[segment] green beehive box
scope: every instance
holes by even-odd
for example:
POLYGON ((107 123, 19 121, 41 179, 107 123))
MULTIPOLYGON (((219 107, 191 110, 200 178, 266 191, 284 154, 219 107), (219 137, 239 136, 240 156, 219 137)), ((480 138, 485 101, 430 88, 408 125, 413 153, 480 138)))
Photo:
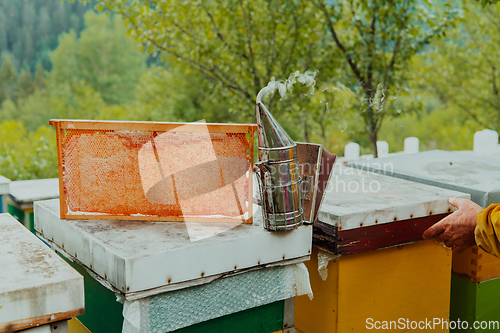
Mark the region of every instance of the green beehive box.
POLYGON ((9 191, 6 200, 6 211, 14 217, 33 233, 35 232, 34 225, 34 220, 33 205, 34 201, 51 199, 59 197, 59 182, 58 178, 53 178, 49 179, 29 180, 10 182, 9 191))
POLYGON ((457 322, 457 327, 450 327, 450 332, 496 332, 500 331, 500 303, 498 297, 498 292, 500 289, 500 280, 499 278, 478 283, 476 283, 460 277, 452 275, 451 284, 452 284, 451 305, 451 314, 450 321, 457 322), (475 322, 477 328, 473 327, 475 322))
MULTIPOLYGON (((272 303, 227 315, 183 328, 176 330, 170 332, 175 333, 232 333, 236 331, 243 333, 270 332, 281 331, 284 325, 285 306, 286 300, 281 300, 272 303)), ((84 278, 86 311, 84 315, 77 317, 92 333, 121 333, 124 319, 123 314, 123 304, 117 302, 115 293, 105 287, 89 274, 86 269, 79 264, 66 259, 70 265, 78 271, 84 278)))
POLYGON ((0 176, 0 196, 1 200, 0 205, 0 213, 8 212, 7 211, 7 204, 6 200, 9 193, 9 185, 11 181, 7 178, 2 176, 0 176))

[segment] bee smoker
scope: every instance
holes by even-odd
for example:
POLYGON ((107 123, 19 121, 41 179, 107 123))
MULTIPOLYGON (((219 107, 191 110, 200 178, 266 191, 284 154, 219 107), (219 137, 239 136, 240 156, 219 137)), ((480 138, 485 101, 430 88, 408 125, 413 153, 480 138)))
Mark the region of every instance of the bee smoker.
POLYGON ((300 226, 303 221, 303 210, 301 202, 301 193, 300 188, 302 179, 297 158, 297 145, 279 124, 261 101, 259 92, 256 109, 258 132, 258 151, 259 161, 256 165, 259 171, 259 182, 264 219, 264 228, 271 231, 290 230, 300 226))

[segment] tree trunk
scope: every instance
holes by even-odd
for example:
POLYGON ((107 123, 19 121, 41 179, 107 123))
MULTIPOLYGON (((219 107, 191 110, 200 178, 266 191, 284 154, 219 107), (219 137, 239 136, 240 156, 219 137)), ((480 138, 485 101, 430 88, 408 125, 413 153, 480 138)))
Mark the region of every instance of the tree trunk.
POLYGON ((320 122, 321 136, 322 136, 323 148, 325 148, 327 143, 326 132, 325 126, 321 123, 320 122))
POLYGON ((304 141, 305 143, 309 143, 308 129, 307 120, 307 115, 305 111, 306 110, 302 110, 302 114, 303 128, 303 133, 304 141))
POLYGON ((373 157, 376 158, 378 157, 377 142, 377 138, 378 134, 375 128, 371 126, 370 130, 369 135, 372 151, 373 157))

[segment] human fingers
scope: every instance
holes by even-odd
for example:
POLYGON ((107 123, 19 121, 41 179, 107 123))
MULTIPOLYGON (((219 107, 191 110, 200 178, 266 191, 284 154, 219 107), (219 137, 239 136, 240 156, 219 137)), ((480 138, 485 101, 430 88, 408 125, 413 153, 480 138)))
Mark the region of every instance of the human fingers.
POLYGON ((469 201, 468 199, 459 198, 455 197, 453 197, 448 200, 451 205, 457 208, 459 208, 465 204, 465 203, 469 201))
POLYGON ((446 228, 445 227, 445 218, 427 229, 422 235, 424 239, 428 239, 433 238, 438 235, 442 233, 446 228))
POLYGON ((448 240, 444 242, 445 246, 452 248, 456 245, 454 241, 450 240, 448 240))
POLYGON ((443 243, 448 240, 448 237, 444 235, 446 234, 443 232, 439 234, 434 237, 434 239, 438 242, 443 243))

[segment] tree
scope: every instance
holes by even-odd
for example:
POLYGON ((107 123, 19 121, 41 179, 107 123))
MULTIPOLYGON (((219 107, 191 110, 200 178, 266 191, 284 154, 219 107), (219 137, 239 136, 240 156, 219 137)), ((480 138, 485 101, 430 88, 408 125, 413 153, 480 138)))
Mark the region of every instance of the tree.
POLYGON ((475 0, 479 2, 480 1, 483 6, 483 7, 489 4, 495 4, 499 2, 500 0, 475 0))
POLYGON ((57 36, 73 27, 78 36, 83 27, 82 20, 84 12, 93 7, 80 3, 70 3, 57 0, 31 0, 27 1, 11 0, 0 0, 0 55, 7 53, 12 56, 11 60, 17 71, 28 68, 33 75, 37 65, 40 61, 46 70, 51 70, 51 65, 48 56, 48 52, 54 50, 57 46, 57 36))
POLYGON ((11 62, 10 57, 11 56, 7 56, 4 62, 0 71, 0 103, 6 99, 10 99, 14 101, 16 99, 17 85, 17 76, 14 67, 11 62))
POLYGON ((23 70, 20 75, 18 80, 17 95, 17 99, 22 98, 20 99, 26 98, 30 95, 34 93, 35 89, 34 85, 31 81, 31 75, 29 71, 25 70, 23 70))
POLYGON ((408 64, 411 58, 433 39, 443 34, 453 23, 459 11, 451 6, 451 1, 446 2, 434 13, 428 1, 408 0, 390 0, 386 1, 368 0, 336 1, 314 0, 315 4, 324 17, 333 44, 341 51, 346 69, 354 89, 360 96, 360 111, 365 124, 365 132, 369 137, 373 154, 377 157, 377 148, 376 144, 379 131, 385 117, 393 112, 387 102, 393 100, 398 94, 405 82, 408 64))
POLYGON ((55 130, 46 126, 42 126, 35 131, 30 133, 27 132, 22 121, 5 121, 0 124, 0 174, 12 180, 19 180, 57 177, 58 169, 55 130))
POLYGON ((39 63, 37 66, 37 70, 35 74, 35 78, 33 83, 34 85, 35 90, 43 90, 45 87, 45 75, 41 64, 39 63))
POLYGON ((419 59, 418 69, 421 74, 420 85, 421 89, 430 92, 439 98, 443 104, 455 106, 464 112, 480 126, 500 131, 500 24, 498 20, 500 13, 500 4, 491 5, 484 9, 473 1, 465 1, 464 5, 467 9, 465 16, 456 29, 448 34, 448 38, 437 43, 433 49, 419 59))
POLYGON ((140 79, 137 87, 135 100, 133 117, 138 120, 151 121, 178 121, 182 122, 204 120, 208 122, 216 122, 239 121, 239 116, 230 110, 230 105, 218 99, 205 80, 197 73, 188 73, 176 67, 172 68, 168 70, 163 67, 153 66, 140 79))
POLYGON ((232 108, 241 113, 244 119, 254 119, 253 107, 257 93, 273 78, 287 78, 290 73, 299 70, 303 72, 309 69, 324 69, 318 74, 325 79, 332 74, 326 70, 335 66, 335 60, 329 47, 323 44, 326 33, 323 23, 324 20, 310 1, 261 0, 251 1, 160 1, 134 0, 126 3, 107 0, 101 0, 98 5, 121 15, 129 27, 129 34, 149 52, 160 52, 165 62, 172 65, 176 63, 200 73, 212 83, 218 94, 220 99, 230 98, 232 108))
POLYGON ((99 93, 106 102, 112 104, 124 103, 132 101, 137 80, 145 70, 145 55, 141 54, 132 40, 125 37, 125 30, 123 23, 119 17, 110 18, 107 14, 99 15, 89 11, 85 16, 85 23, 87 27, 81 34, 80 40, 76 38, 76 33, 72 31, 60 37, 60 45, 51 55, 53 70, 50 75, 51 84, 58 84, 81 85, 81 82, 99 93))

